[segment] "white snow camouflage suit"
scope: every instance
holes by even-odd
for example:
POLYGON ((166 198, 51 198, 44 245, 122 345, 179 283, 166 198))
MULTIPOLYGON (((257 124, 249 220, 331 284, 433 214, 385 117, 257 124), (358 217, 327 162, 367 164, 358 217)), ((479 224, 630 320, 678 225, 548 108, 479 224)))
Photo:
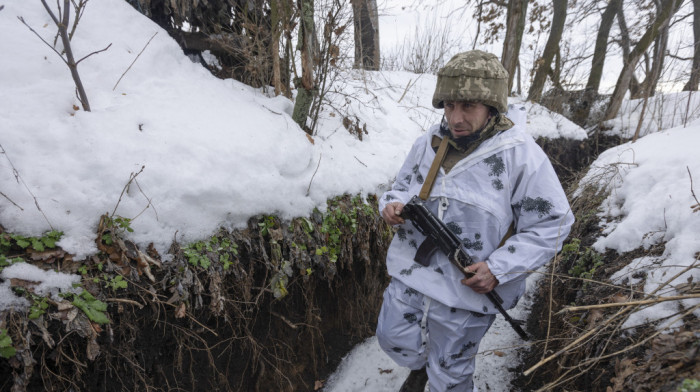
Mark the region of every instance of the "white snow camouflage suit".
MULTIPOLYGON (((504 301, 503 307, 510 310, 524 293, 526 272, 534 270, 553 258, 567 236, 574 219, 562 187, 547 157, 529 134, 517 125, 485 141, 471 154, 457 163, 447 174, 441 167, 426 206, 460 237, 475 262, 485 261, 499 282, 495 289, 504 301), (502 247, 496 249, 514 220, 515 232, 502 247)), ((431 392, 450 391, 473 391, 472 376, 474 370, 474 357, 481 339, 491 324, 497 311, 487 297, 460 283, 463 275, 440 251, 434 254, 427 268, 413 261, 416 251, 425 237, 407 220, 398 229, 389 248, 386 261, 392 281, 384 294, 384 302, 378 321, 377 336, 382 349, 399 364, 415 370, 427 365, 431 392)), ((431 145, 432 135, 439 135, 440 126, 436 125, 414 143, 390 190, 379 199, 380 212, 391 202, 407 203, 411 197, 418 194, 436 154, 431 145)))

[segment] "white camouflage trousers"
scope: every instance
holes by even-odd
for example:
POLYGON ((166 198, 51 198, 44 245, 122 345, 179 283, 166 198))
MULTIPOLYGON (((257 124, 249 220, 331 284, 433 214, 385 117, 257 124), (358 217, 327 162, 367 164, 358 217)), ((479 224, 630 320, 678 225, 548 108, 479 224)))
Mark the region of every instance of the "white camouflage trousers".
POLYGON ((399 365, 415 370, 426 366, 431 392, 473 392, 473 376, 475 365, 475 358, 480 341, 494 320, 495 315, 485 315, 462 309, 451 308, 416 291, 396 279, 392 279, 384 294, 384 301, 380 312, 376 334, 381 348, 399 365))

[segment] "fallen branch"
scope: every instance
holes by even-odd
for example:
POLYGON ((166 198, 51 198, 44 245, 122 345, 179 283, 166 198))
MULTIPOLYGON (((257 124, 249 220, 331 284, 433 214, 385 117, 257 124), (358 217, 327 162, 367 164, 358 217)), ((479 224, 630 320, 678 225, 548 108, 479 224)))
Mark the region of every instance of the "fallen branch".
POLYGON ((7 195, 0 191, 0 195, 4 197, 6 199, 11 203, 22 211, 24 211, 24 209, 8 197, 7 195))
POLYGON ((700 294, 687 295, 666 297, 660 297, 656 299, 645 300, 616 303, 611 303, 582 306, 573 306, 565 307, 556 313, 556 315, 567 312, 572 312, 584 310, 607 308, 616 307, 636 306, 649 305, 664 302, 696 298, 700 298, 700 294))
POLYGON ((581 343, 589 337, 600 331, 601 327, 599 326, 606 326, 613 322, 617 318, 622 315, 628 312, 630 308, 625 308, 620 310, 597 327, 591 329, 587 332, 576 339, 563 348, 548 357, 543 359, 533 366, 523 372, 523 375, 527 376, 540 367, 552 360, 567 352, 572 348, 581 343))
POLYGON ((113 88, 113 92, 114 91, 119 83, 125 75, 131 68, 145 50, 152 40, 158 33, 158 31, 156 31, 153 35, 148 41, 136 57, 121 76, 115 84, 113 88))

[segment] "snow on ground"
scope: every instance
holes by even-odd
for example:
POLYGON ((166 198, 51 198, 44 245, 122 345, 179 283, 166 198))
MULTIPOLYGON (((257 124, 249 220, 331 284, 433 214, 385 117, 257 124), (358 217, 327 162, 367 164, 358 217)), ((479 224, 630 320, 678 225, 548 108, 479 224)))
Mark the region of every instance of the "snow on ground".
MULTIPOLYGON (((611 248, 621 253, 641 247, 646 249, 657 244, 666 244, 663 253, 660 257, 644 257, 635 260, 612 277, 615 284, 635 284, 641 272, 646 274, 645 293, 652 293, 661 288, 657 294, 665 296, 679 295, 681 285, 700 278, 698 263, 700 255, 700 213, 693 213, 690 207, 698 203, 696 197, 700 195, 700 155, 697 150, 700 143, 700 121, 696 121, 685 127, 681 126, 649 135, 633 143, 629 142, 608 150, 601 154, 582 181, 582 185, 591 184, 610 194, 602 204, 600 215, 604 220, 604 229, 594 246, 599 253, 611 248)), ((626 323, 624 327, 631 327, 666 317, 679 311, 678 303, 659 303, 635 313, 626 323)), ((700 304, 699 298, 680 302, 686 309, 700 304)), ((694 312, 700 317, 700 309, 694 312)))
MULTIPOLYGON (((0 164, 0 221, 7 231, 35 237, 54 228, 65 233, 59 245, 79 259, 96 252, 94 234, 100 215, 107 213, 132 219, 131 239, 142 247, 152 242, 163 255, 174 238, 184 243, 208 237, 221 227, 242 227, 250 216, 275 213, 286 219, 308 215, 316 206, 323 211, 327 198, 346 193, 379 193, 390 184, 415 138, 442 116, 430 106, 436 77, 402 72, 343 72, 330 93, 331 104, 320 113, 319 128, 312 143, 291 118, 293 103, 284 97, 270 97, 237 81, 216 79, 199 65, 191 62, 165 32, 122 0, 105 0, 87 5, 71 46, 77 59, 111 44, 109 49, 85 59, 78 68, 93 111, 80 110, 68 68, 57 55, 16 18, 20 16, 46 40, 52 42, 56 29, 40 3, 9 1, 0 15, 0 35, 14 38, 0 42, 0 50, 8 55, 0 58, 0 107, 1 149, 0 164), (361 141, 341 124, 345 114, 367 132, 361 141), (120 196, 131 175, 137 178, 124 195, 120 196)), ((553 135, 549 127, 531 127, 532 135, 553 135)), ((584 132, 567 123, 566 132, 584 132)))
POLYGON ((607 133, 613 135, 617 135, 630 140, 639 126, 639 135, 643 136, 663 130, 678 127, 685 127, 700 118, 700 94, 696 92, 680 92, 678 93, 659 94, 648 98, 645 109, 644 99, 624 100, 617 118, 605 122, 605 126, 610 129, 607 133), (644 110, 644 117, 640 126, 639 121, 644 110))

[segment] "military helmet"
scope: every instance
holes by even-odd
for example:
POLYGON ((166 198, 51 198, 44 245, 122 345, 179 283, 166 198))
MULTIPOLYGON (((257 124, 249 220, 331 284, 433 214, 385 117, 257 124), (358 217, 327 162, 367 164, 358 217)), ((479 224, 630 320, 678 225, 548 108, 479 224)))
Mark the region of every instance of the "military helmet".
POLYGON ((466 52, 460 53, 452 57, 443 68, 438 71, 438 80, 432 101, 432 105, 436 108, 444 108, 444 101, 464 101, 479 102, 495 108, 502 113, 507 111, 508 82, 508 73, 495 55, 479 50, 473 50, 466 52))

